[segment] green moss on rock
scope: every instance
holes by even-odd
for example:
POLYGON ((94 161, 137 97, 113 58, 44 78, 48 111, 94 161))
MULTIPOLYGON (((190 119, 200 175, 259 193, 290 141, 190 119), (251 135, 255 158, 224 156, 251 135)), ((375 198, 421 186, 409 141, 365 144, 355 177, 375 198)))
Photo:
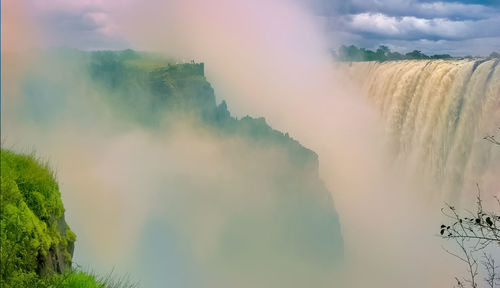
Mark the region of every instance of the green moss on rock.
POLYGON ((75 235, 69 228, 64 219, 64 210, 58 185, 52 172, 47 164, 41 164, 33 155, 21 155, 2 149, 1 156, 0 233, 1 246, 0 283, 2 287, 28 287, 36 278, 52 272, 61 273, 70 268, 75 235))

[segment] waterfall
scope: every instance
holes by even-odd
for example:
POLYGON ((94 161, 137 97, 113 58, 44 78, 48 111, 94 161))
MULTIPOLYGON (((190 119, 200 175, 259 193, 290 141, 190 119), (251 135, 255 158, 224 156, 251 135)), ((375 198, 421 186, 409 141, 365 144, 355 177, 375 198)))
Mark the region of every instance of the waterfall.
POLYGON ((387 147, 397 162, 410 163, 411 173, 421 176, 428 181, 448 199, 460 199, 461 191, 471 188, 470 183, 478 183, 496 190, 500 181, 500 149, 483 138, 488 135, 500 135, 500 59, 484 60, 420 60, 381 62, 360 62, 341 65, 362 88, 371 104, 377 109, 385 124, 387 147))

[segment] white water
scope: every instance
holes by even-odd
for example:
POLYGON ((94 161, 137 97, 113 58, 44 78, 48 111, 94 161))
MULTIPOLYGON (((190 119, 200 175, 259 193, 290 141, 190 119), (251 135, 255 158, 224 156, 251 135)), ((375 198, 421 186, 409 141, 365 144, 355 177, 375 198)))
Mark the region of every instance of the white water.
POLYGON ((375 106, 385 123, 387 147, 395 158, 397 164, 411 166, 410 173, 415 181, 425 181, 429 190, 433 193, 430 197, 444 199, 451 201, 462 199, 465 193, 476 195, 469 192, 477 182, 486 192, 495 193, 499 182, 500 150, 483 138, 487 135, 498 135, 500 124, 500 67, 499 60, 463 61, 447 61, 441 60, 415 61, 375 62, 366 62, 343 64, 352 78, 359 83, 371 103, 375 106))

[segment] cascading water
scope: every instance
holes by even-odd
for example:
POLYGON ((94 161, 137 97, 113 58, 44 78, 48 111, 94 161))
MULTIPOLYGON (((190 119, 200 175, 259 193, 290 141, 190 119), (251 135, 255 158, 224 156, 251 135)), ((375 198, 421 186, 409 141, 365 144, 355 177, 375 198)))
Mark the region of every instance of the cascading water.
POLYGON ((478 183, 491 190, 497 187, 500 177, 500 147, 496 147, 484 139, 485 136, 498 134, 500 125, 500 59, 488 60, 424 60, 384 62, 363 62, 343 64, 352 78, 359 83, 369 99, 378 110, 386 124, 387 146, 397 160, 412 164, 411 173, 432 183, 432 189, 442 191, 442 196, 450 200, 462 199, 460 191, 472 188, 471 184, 478 183))

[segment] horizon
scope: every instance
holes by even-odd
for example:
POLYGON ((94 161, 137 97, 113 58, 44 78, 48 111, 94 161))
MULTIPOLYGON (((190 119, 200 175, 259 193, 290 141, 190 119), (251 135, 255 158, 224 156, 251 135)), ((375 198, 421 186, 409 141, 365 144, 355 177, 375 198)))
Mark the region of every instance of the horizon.
MULTIPOLYGON (((474 0, 451 1, 417 0, 388 0, 384 1, 372 0, 363 1, 355 0, 342 1, 338 0, 282 0, 309 15, 324 36, 327 46, 335 50, 342 45, 353 45, 373 50, 382 45, 404 54, 416 50, 421 51, 426 54, 449 54, 453 56, 488 56, 491 52, 500 52, 500 30, 492 27, 500 27, 500 1, 474 0)), ((19 34, 37 38, 36 42, 43 47, 64 46, 85 50, 110 50, 139 49, 138 43, 122 28, 124 11, 136 5, 135 0, 122 1, 121 6, 111 1, 102 1, 90 0, 78 2, 68 2, 57 0, 24 0, 14 4, 2 2, 2 34, 9 40, 16 37, 3 24, 16 20, 18 30, 30 30, 28 34, 19 34)), ((262 13, 271 13, 270 17, 280 19, 282 11, 262 11, 262 13)), ((34 40, 17 37, 16 41, 25 44, 33 44, 34 40)), ((205 20, 216 21, 217 15, 208 15, 205 20)), ((9 50, 2 41, 2 51, 9 50)), ((224 11, 230 15, 232 11, 224 11)))

